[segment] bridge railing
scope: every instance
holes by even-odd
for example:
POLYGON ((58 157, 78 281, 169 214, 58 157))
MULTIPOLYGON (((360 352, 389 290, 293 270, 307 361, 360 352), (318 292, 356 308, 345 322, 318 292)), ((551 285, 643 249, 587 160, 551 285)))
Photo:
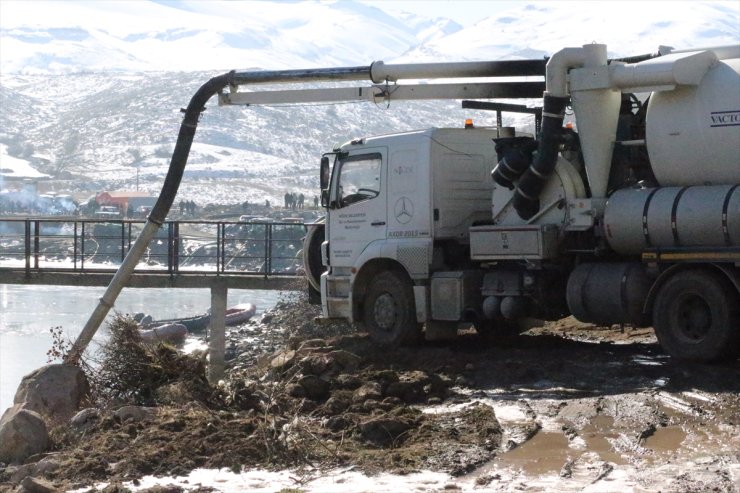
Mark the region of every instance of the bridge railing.
MULTIPOLYGON (((300 253, 306 228, 302 223, 276 222, 198 221, 167 221, 159 230, 136 267, 136 271, 179 273, 195 273, 202 272, 232 274, 298 275, 302 266, 300 253)), ((143 220, 128 220, 32 218, 0 218, 0 268, 33 270, 95 272, 116 271, 145 225, 143 220)))

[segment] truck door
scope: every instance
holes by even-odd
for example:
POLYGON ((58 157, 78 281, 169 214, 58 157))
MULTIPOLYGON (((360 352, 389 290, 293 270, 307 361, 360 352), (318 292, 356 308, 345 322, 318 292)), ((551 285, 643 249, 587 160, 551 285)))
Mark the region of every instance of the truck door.
POLYGON ((333 177, 334 185, 330 199, 330 210, 328 216, 329 262, 332 267, 352 267, 355 261, 368 245, 374 241, 386 238, 386 204, 385 163, 387 152, 385 148, 367 148, 338 158, 333 177))

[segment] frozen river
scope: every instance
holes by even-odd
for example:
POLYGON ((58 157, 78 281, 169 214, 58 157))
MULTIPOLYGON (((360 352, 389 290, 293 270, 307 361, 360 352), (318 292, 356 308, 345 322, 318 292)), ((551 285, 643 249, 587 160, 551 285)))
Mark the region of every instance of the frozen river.
MULTIPOLYGON (((51 347, 53 341, 50 328, 61 327, 67 339, 75 340, 106 289, 101 287, 49 286, 25 286, 0 284, 0 414, 11 405, 18 385, 24 375, 47 363, 47 352, 51 347)), ((203 313, 210 307, 210 289, 140 289, 128 288, 123 290, 109 316, 109 320, 114 313, 131 314, 138 312, 150 313, 155 319, 185 317, 203 313)), ((281 297, 281 291, 255 290, 228 290, 228 306, 248 302, 256 304, 258 314, 273 307, 281 297)), ((107 330, 104 323, 93 341, 92 346, 106 337, 107 330)))

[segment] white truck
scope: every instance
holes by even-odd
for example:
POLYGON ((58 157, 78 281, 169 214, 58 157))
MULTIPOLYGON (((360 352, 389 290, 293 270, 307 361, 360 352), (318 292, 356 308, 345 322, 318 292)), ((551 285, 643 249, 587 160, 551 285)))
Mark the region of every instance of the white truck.
MULTIPOLYGON (((323 156, 320 174, 325 221, 311 228, 303 250, 311 289, 320 294, 324 316, 361 324, 381 344, 404 344, 419 338, 424 324, 427 338, 453 333, 463 321, 486 333, 513 329, 522 318, 557 319, 571 314, 585 323, 654 326, 662 347, 673 356, 704 361, 737 357, 740 346, 740 45, 679 51, 663 47, 658 55, 608 61, 606 45, 592 44, 557 51, 545 64, 543 108, 523 110, 539 117, 532 136, 510 128, 439 128, 353 139, 323 156), (574 119, 563 125, 567 107, 573 108, 574 119)), ((466 99, 532 98, 538 86, 533 81, 472 83, 470 77, 537 76, 536 61, 386 65, 377 61, 367 68, 318 69, 314 71, 261 72, 231 75, 230 92, 221 94, 220 104, 252 104, 363 99, 371 100, 435 98, 466 99), (266 81, 355 80, 367 75, 377 84, 368 88, 339 88, 239 93, 239 85, 266 81), (401 79, 453 79, 456 83, 397 86, 401 79)))
MULTIPOLYGON (((481 331, 509 330, 524 316, 553 320, 572 314, 583 322, 655 327, 662 348, 675 357, 707 361, 738 356, 740 343, 740 46, 679 52, 635 63, 607 63, 606 46, 593 44, 558 52, 548 61, 542 127, 537 138, 501 128, 433 129, 357 139, 337 147, 321 164, 322 203, 327 209, 324 232, 314 227, 313 234, 326 237, 321 243, 324 271, 318 279, 314 260, 312 283, 320 292, 324 315, 362 324, 378 342, 394 344, 414 341, 426 322, 428 335, 455 329, 460 322, 471 322, 481 331), (566 105, 574 108, 574 126, 562 127, 566 105)), ((307 237, 315 256, 317 240, 307 237)))
POLYGON ((454 332, 460 323, 472 323, 483 333, 510 329, 527 316, 553 320, 570 314, 587 323, 653 326, 663 348, 674 357, 705 361, 736 357, 740 351, 740 45, 679 51, 661 48, 658 54, 609 61, 605 44, 561 49, 547 60, 523 60, 389 65, 377 61, 366 67, 239 72, 233 71, 211 78, 196 91, 187 107, 163 189, 144 228, 76 342, 68 360, 74 362, 88 344, 174 201, 201 113, 210 97, 218 93, 220 105, 250 105, 364 100, 384 103, 396 99, 458 99, 481 100, 540 97, 544 91, 543 108, 523 110, 539 115, 534 137, 504 128, 433 129, 352 140, 321 157, 320 174, 325 221, 311 228, 303 245, 308 282, 320 296, 324 315, 362 324, 379 343, 400 344, 416 340, 425 324, 427 337, 454 332), (332 87, 239 91, 244 85, 299 82, 330 83, 332 87), (368 78, 375 84, 368 87, 345 87, 342 82, 368 78), (576 118, 564 126, 565 112, 570 105, 576 118), (398 80, 426 79, 423 83, 404 86, 398 80), (490 81, 500 77, 524 77, 516 81, 490 81))

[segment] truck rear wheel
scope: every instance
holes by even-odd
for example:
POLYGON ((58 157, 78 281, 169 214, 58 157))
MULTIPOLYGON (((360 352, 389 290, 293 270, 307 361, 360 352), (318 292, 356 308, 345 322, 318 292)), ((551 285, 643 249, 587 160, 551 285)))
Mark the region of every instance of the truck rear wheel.
POLYGON ((672 356, 683 359, 706 362, 736 357, 740 348, 740 305, 737 294, 729 282, 717 275, 702 270, 691 270, 677 273, 660 288, 653 309, 653 323, 659 342, 665 351, 672 356))
POLYGON ((363 307, 363 323, 371 338, 382 345, 396 346, 418 342, 421 330, 421 326, 416 319, 415 305, 412 284, 406 277, 392 271, 386 271, 379 274, 371 281, 364 298, 363 307))

